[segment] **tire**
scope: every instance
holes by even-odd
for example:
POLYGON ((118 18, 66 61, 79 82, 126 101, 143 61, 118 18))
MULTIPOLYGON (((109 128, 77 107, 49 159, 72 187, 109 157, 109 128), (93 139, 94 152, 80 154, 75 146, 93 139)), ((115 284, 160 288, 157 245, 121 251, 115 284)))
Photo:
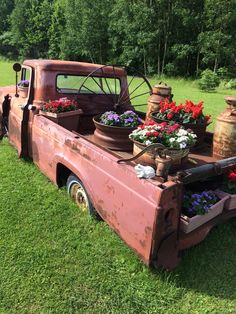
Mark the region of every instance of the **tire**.
POLYGON ((83 211, 87 211, 90 215, 99 220, 101 219, 99 215, 94 208, 87 192, 83 184, 78 177, 73 174, 72 174, 68 176, 67 183, 66 182, 67 191, 70 196, 81 210, 83 211))

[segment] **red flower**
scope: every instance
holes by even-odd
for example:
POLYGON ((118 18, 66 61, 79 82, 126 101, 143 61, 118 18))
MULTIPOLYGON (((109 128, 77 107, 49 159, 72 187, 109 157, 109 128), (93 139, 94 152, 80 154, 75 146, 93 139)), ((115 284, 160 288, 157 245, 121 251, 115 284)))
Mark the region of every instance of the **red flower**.
POLYGON ((160 123, 161 127, 165 127, 167 124, 167 122, 164 122, 160 123))
POLYGON ((169 120, 173 118, 173 112, 172 114, 171 112, 167 114, 167 119, 169 120))
POLYGON ((228 178, 230 181, 235 182, 236 182, 236 174, 232 169, 229 173, 228 178))

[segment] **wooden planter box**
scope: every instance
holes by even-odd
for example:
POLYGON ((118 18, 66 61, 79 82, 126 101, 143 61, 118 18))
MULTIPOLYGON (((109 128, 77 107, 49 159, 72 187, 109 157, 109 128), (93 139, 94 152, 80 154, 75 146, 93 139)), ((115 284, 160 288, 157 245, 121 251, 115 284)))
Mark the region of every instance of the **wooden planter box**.
POLYGON ((215 194, 221 199, 219 201, 210 208, 209 207, 209 212, 204 215, 197 215, 191 218, 187 216, 183 215, 181 215, 180 225, 180 229, 185 233, 189 233, 212 219, 222 213, 224 206, 225 203, 228 198, 228 196, 224 196, 217 192, 216 190, 215 194))
POLYGON ((217 194, 222 196, 221 197, 221 198, 226 197, 227 197, 226 202, 225 200, 224 208, 227 210, 231 210, 236 209, 236 194, 230 194, 226 192, 219 190, 217 190, 217 194))
POLYGON ((82 113, 82 110, 80 109, 77 110, 59 113, 53 113, 40 110, 39 113, 41 115, 45 116, 54 122, 60 125, 70 131, 75 130, 73 131, 77 131, 78 130, 80 114, 82 113))

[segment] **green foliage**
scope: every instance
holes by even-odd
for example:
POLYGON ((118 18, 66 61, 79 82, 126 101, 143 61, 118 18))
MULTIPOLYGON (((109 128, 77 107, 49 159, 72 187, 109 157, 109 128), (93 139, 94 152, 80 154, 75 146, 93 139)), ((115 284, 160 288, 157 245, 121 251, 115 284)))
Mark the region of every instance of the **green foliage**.
POLYGON ((201 73, 201 77, 198 83, 200 89, 206 91, 212 91, 216 89, 219 85, 220 84, 220 80, 216 73, 215 73, 209 69, 207 69, 201 73))
POLYGON ((63 35, 66 24, 65 11, 64 7, 62 6, 60 2, 55 2, 53 6, 53 13, 51 19, 51 23, 48 31, 49 49, 48 54, 49 58, 55 59, 59 59, 61 55, 63 39, 63 35))
POLYGON ((11 58, 58 58, 72 60, 129 65, 147 74, 192 76, 196 76, 206 68, 216 71, 220 68, 225 68, 235 75, 236 63, 235 53, 236 39, 235 27, 236 21, 235 9, 236 5, 236 0, 219 1, 221 0, 196 0, 192 1, 182 0, 136 0, 130 1, 122 0, 108 1, 93 0, 89 2, 84 0, 14 0, 0 0, 0 54, 11 58))
POLYGON ((224 86, 225 86, 226 89, 236 89, 236 79, 230 79, 230 80, 226 82, 224 86))

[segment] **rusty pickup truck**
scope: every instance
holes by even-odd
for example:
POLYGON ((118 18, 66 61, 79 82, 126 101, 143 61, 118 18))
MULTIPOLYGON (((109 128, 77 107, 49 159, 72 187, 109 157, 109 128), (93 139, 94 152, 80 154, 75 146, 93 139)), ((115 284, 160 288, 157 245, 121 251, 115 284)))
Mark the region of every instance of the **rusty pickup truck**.
MULTIPOLYGON (((224 211, 219 215, 190 232, 185 232, 181 228, 183 193, 185 186, 219 176, 224 172, 236 165, 236 157, 220 160, 212 158, 210 148, 213 134, 207 133, 205 149, 190 155, 192 159, 197 160, 197 164, 189 163, 183 171, 173 172, 165 179, 157 176, 151 179, 138 179, 135 170, 135 161, 123 163, 117 163, 119 159, 132 157, 132 152, 108 149, 96 141, 94 137, 94 128, 93 117, 106 111, 113 110, 118 106, 123 111, 134 108, 134 101, 145 94, 143 87, 150 93, 150 85, 146 78, 142 77, 142 82, 133 87, 133 92, 129 92, 135 80, 127 77, 127 71, 123 68, 76 62, 49 60, 25 60, 22 65, 17 64, 13 65, 16 73, 20 72, 20 80, 28 82, 26 91, 22 92, 17 85, 0 88, 1 105, 0 109, 1 135, 7 134, 9 141, 17 150, 20 157, 30 158, 49 179, 58 186, 67 185, 68 192, 78 205, 86 207, 89 213, 102 218, 146 264, 171 270, 177 265, 180 259, 180 252, 202 241, 215 225, 236 216, 236 210, 224 211), (40 114, 40 108, 44 102, 63 97, 76 98, 81 109, 78 126, 76 129, 65 128, 40 114), (139 95, 136 91, 141 88, 139 95)), ((141 118, 145 118, 143 113, 137 111, 141 118)))

